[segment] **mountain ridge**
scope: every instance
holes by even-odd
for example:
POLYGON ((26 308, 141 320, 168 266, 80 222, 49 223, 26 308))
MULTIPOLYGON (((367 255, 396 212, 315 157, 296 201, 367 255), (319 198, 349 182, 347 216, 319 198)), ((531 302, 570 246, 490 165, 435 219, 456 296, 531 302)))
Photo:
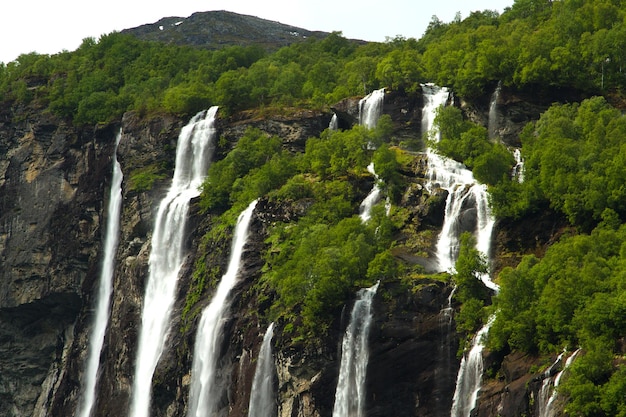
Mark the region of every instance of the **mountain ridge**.
POLYGON ((179 45, 188 45, 210 49, 217 49, 228 46, 239 46, 258 45, 268 50, 272 50, 311 38, 325 38, 330 33, 321 31, 313 31, 275 21, 268 20, 253 16, 221 10, 217 11, 196 12, 186 18, 180 17, 164 17, 156 22, 122 30, 121 33, 130 34, 142 40, 154 41, 179 45))

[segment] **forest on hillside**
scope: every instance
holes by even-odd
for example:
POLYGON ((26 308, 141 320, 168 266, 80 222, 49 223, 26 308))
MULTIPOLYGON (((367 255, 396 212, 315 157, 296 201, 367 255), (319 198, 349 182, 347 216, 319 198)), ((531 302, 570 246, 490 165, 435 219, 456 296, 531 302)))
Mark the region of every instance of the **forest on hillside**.
MULTIPOLYGON (((437 151, 466 164, 481 182, 488 184, 493 212, 501 219, 528 219, 548 209, 566 217, 572 229, 541 256, 527 255, 517 266, 504 268, 495 279, 501 291, 490 301, 476 284, 486 262, 465 237, 453 279, 458 286, 457 299, 462 305, 458 328, 472 333, 492 314, 497 314, 489 336, 489 348, 501 352, 520 351, 539 356, 582 348, 585 354, 578 358, 560 389, 569 400, 566 410, 571 416, 626 416, 626 150, 626 119, 620 107, 626 80, 626 0, 518 0, 500 15, 492 11, 473 12, 469 17, 446 23, 434 17, 422 39, 393 38, 384 43, 355 44, 336 32, 321 40, 310 39, 270 52, 254 46, 233 46, 213 51, 141 41, 118 33, 85 39, 79 49, 52 55, 27 54, 0 66, 0 106, 42 109, 78 126, 111 123, 131 109, 145 115, 170 113, 186 117, 217 104, 225 115, 248 109, 268 114, 286 112, 293 108, 325 109, 343 98, 364 95, 378 88, 415 93, 427 82, 447 86, 466 100, 487 95, 499 82, 513 90, 545 94, 558 90, 576 91, 585 101, 553 104, 536 122, 528 124, 519 138, 525 167, 523 183, 509 175, 515 161, 505 145, 490 140, 486 129, 467 120, 459 108, 440 108, 436 122, 442 136, 437 151)), ((280 139, 250 129, 227 156, 212 165, 200 198, 203 211, 218 219, 205 239, 205 250, 234 224, 237 215, 251 200, 262 196, 286 206, 304 200, 312 202, 294 226, 279 224, 269 233, 263 279, 258 284, 277 294, 266 314, 273 318, 301 316, 292 332, 295 343, 325 331, 332 315, 358 287, 371 285, 378 279, 399 279, 408 286, 417 285, 424 272, 392 256, 393 235, 403 227, 408 215, 397 204, 406 184, 402 173, 411 156, 402 143, 389 143, 390 119, 383 117, 375 130, 357 127, 310 138, 302 155, 283 150, 280 139), (366 167, 373 159, 391 206, 389 217, 382 209, 366 224, 355 215, 354 185, 368 176, 366 167)), ((199 261, 187 305, 192 306, 216 273, 199 261)), ((133 173, 137 183, 149 187, 157 171, 133 173)))

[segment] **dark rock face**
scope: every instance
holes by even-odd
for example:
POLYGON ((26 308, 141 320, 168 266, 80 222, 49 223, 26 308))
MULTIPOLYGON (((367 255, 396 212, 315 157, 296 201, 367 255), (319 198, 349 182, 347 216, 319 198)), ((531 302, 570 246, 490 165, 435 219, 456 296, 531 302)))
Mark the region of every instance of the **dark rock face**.
POLYGON ((369 416, 440 416, 449 415, 455 388, 455 381, 459 363, 456 357, 459 342, 452 319, 444 310, 447 306, 449 293, 452 289, 441 282, 425 280, 413 293, 408 293, 396 284, 387 285, 379 289, 375 304, 374 323, 371 333, 371 350, 368 371, 368 411, 365 413, 369 416), (388 295, 393 297, 391 302, 383 301, 388 295))
POLYGON ((0 414, 7 416, 34 415, 33 410, 47 408, 70 360, 68 353, 74 338, 73 330, 77 315, 83 306, 97 272, 103 192, 110 168, 110 156, 114 142, 111 128, 93 131, 73 129, 51 116, 44 116, 31 109, 20 109, 20 123, 3 122, 0 126, 0 148, 4 156, 0 164, 0 254, 2 261, 0 271, 0 376, 0 414))

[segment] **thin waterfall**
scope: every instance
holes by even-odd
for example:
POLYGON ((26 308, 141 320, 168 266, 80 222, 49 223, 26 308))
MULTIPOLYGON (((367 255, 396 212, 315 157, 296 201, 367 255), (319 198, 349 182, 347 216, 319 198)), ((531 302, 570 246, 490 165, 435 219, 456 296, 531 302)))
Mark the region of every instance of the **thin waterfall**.
POLYGON ((251 389, 248 417, 277 417, 277 408, 275 388, 276 372, 272 350, 272 342, 274 325, 273 321, 268 327, 264 336, 260 350, 251 389))
POLYGON ((92 329, 89 338, 88 357, 85 370, 81 401, 77 415, 81 417, 90 417, 95 401, 100 358, 109 317, 113 278, 115 266, 115 255, 118 247, 122 196, 121 188, 123 177, 121 167, 117 159, 117 150, 122 134, 121 128, 117 135, 114 153, 111 184, 106 219, 106 229, 104 241, 104 251, 100 274, 100 279, 95 309, 95 315, 92 329))
POLYGON ((171 187, 159 205, 152 238, 152 248, 149 260, 149 276, 147 282, 142 313, 142 322, 136 360, 130 413, 130 417, 149 417, 152 378, 163 349, 169 328, 170 313, 174 302, 178 275, 184 260, 184 240, 189 201, 200 194, 200 186, 207 172, 215 145, 215 119, 218 107, 213 107, 206 111, 200 112, 182 129, 178 138, 175 169, 171 187))
POLYGON ((561 365, 563 356, 566 352, 561 352, 553 363, 543 374, 543 378, 542 386, 538 393, 537 403, 538 411, 538 417, 546 417, 547 406, 551 396, 554 385, 553 377, 555 369, 561 365))
POLYGON ((371 129, 375 128, 378 121, 382 113, 384 101, 385 88, 375 90, 359 101, 359 124, 371 129))
POLYGON ((512 171, 512 178, 517 180, 520 184, 524 182, 524 161, 521 155, 521 151, 518 147, 513 151, 513 155, 515 159, 516 163, 512 171))
POLYGON ((234 232, 229 263, 226 271, 221 280, 209 305, 203 310, 196 337, 192 367, 188 417, 212 417, 216 415, 221 407, 226 390, 225 383, 219 364, 223 334, 223 328, 230 305, 229 295, 239 278, 239 271, 244 247, 247 241, 249 227, 257 200, 255 200, 239 215, 234 232))
POLYGON ((453 399, 453 403, 451 411, 451 417, 469 417, 476 404, 482 383, 483 367, 482 351, 484 346, 484 337, 488 332, 496 317, 492 315, 485 326, 478 331, 473 340, 471 349, 465 353, 461 361, 459 371, 457 375, 456 388, 453 399))
POLYGON ((365 401, 365 389, 366 373, 369 357, 368 340, 370 327, 373 316, 372 311, 372 302, 380 283, 368 288, 359 290, 356 300, 351 313, 351 317, 343 339, 340 368, 332 417, 364 417, 365 401))
POLYGON ((367 169, 375 178, 375 182, 373 188, 367 196, 363 201, 360 206, 360 212, 359 216, 364 223, 368 221, 371 217, 371 212, 374 205, 380 201, 381 195, 382 190, 379 183, 379 178, 374 169, 374 163, 372 162, 368 165, 367 169))
MULTIPOLYGON (((540 392, 540 400, 545 396, 547 399, 545 405, 539 404, 539 417, 556 417, 556 410, 553 408, 558 394, 557 388, 564 373, 569 367, 581 350, 577 349, 567 359, 561 371, 557 373, 552 383, 551 378, 546 378, 540 392), (550 391, 550 397, 546 396, 550 391), (549 383, 545 383, 547 379, 549 383), (546 392, 543 394, 544 388, 546 392)), ((558 357, 561 358, 562 354, 558 357)))
POLYGON ((497 109, 497 105, 501 91, 502 83, 498 82, 497 86, 492 95, 490 101, 488 116, 488 135, 490 139, 495 139, 498 126, 497 124, 498 118, 497 109))
MULTIPOLYGON (((376 90, 359 101, 359 123, 369 129, 371 129, 375 127, 382 113, 385 90, 383 89, 376 90)), ((382 190, 379 183, 379 178, 375 171, 373 161, 368 165, 367 170, 376 178, 372 189, 360 206, 360 217, 363 222, 367 222, 371 217, 371 211, 374 205, 380 201, 382 190)))

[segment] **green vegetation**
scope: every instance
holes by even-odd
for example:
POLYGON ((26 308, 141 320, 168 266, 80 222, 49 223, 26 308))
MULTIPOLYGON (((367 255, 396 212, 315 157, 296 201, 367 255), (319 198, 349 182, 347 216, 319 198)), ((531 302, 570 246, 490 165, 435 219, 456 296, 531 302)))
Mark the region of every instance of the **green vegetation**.
MULTIPOLYGON (((266 196, 273 202, 297 213, 295 221, 278 221, 269 231, 263 276, 258 285, 276 294, 269 312, 273 319, 282 319, 297 323, 292 328, 296 339, 306 336, 325 334, 336 313, 360 286, 373 284, 376 280, 396 278, 400 267, 397 260, 389 254, 393 226, 383 210, 378 210, 366 225, 358 216, 358 206, 363 196, 355 193, 355 182, 367 174, 366 167, 370 160, 379 160, 385 176, 394 187, 401 188, 401 179, 398 175, 396 153, 384 145, 374 152, 368 148, 371 143, 378 141, 388 129, 384 121, 379 128, 369 130, 360 126, 344 131, 326 131, 318 138, 308 139, 304 154, 292 154, 282 149, 279 138, 270 137, 255 129, 248 130, 226 157, 212 165, 204 185, 200 204, 206 211, 216 215, 214 226, 206 237, 206 248, 221 238, 220 230, 224 230, 234 223, 235 216, 253 199, 266 196)), ((208 283, 199 277, 195 282, 191 304, 208 283)), ((200 262, 197 269, 206 269, 205 262, 200 262)))
POLYGON ((166 176, 161 168, 157 164, 153 164, 140 168, 139 168, 130 173, 129 177, 128 186, 129 190, 137 192, 149 191, 157 180, 163 180, 166 176))

